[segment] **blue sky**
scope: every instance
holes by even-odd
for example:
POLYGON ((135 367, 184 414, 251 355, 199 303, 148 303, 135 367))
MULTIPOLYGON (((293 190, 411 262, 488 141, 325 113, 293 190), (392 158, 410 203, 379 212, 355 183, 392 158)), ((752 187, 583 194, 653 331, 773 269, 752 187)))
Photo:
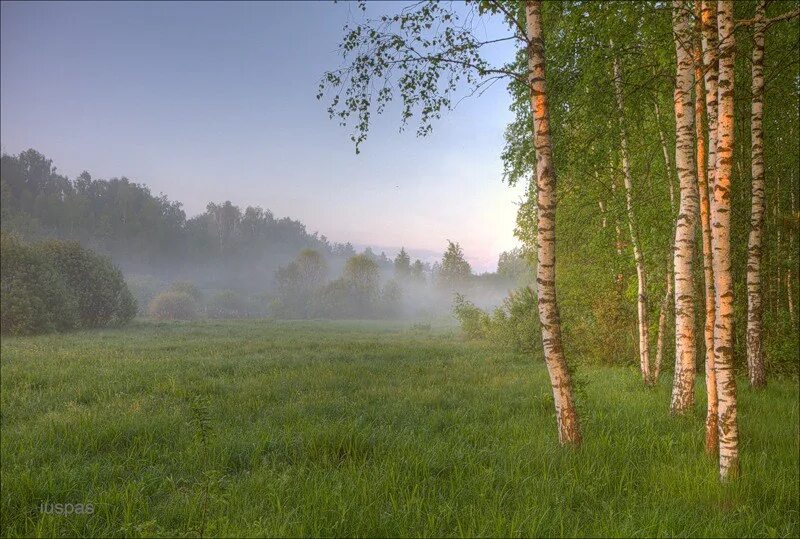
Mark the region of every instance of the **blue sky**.
MULTIPOLYGON (((512 232, 521 190, 502 183, 503 129, 511 118, 505 84, 497 84, 478 99, 467 99, 435 125, 432 137, 416 139, 413 128, 401 134, 396 110, 375 120, 369 138, 357 156, 347 130, 327 118, 325 103, 314 99, 321 74, 341 63, 336 50, 345 22, 362 17, 355 4, 324 2, 265 3, 3 2, 0 56, 0 142, 3 152, 14 153, 32 147, 52 158, 61 172, 73 178, 85 169, 98 178, 126 176, 183 203, 189 216, 201 212, 208 201, 230 200, 239 205, 261 205, 278 215, 296 218, 335 241, 348 241, 390 251, 403 245, 420 254, 442 252, 448 239, 460 242, 477 270, 493 270, 499 252, 516 245, 512 232)), ((403 4, 368 4, 368 15, 399 9, 403 4)), ((514 51, 501 48, 491 53, 504 60, 514 51)), ((501 30, 487 26, 487 34, 501 30)))

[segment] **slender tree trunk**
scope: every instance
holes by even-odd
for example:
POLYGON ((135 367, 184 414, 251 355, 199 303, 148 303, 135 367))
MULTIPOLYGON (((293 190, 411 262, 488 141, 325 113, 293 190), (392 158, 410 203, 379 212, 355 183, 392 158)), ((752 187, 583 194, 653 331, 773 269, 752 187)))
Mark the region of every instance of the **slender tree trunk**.
POLYGON ((714 335, 715 367, 717 379, 720 476, 723 480, 738 477, 740 470, 738 443, 736 384, 732 354, 733 290, 732 284, 730 250, 730 191, 734 144, 734 30, 732 10, 732 2, 719 0, 717 10, 717 24, 719 44, 718 113, 715 184, 711 201, 711 218, 713 265, 716 309, 714 335))
POLYGON ((703 14, 700 0, 695 0, 695 10, 697 18, 694 55, 695 67, 695 105, 696 161, 700 210, 700 219, 702 235, 702 246, 704 277, 705 307, 704 341, 705 345, 705 375, 707 399, 707 409, 705 429, 705 449, 708 454, 716 455, 718 451, 716 378, 714 367, 713 339, 715 306, 711 247, 710 212, 707 172, 707 156, 704 130, 705 106, 701 37, 703 14))
POLYGON ((604 203, 601 199, 598 203, 600 212, 601 214, 601 226, 604 230, 607 226, 607 220, 606 216, 605 205, 604 203))
POLYGON ((790 316, 790 320, 793 327, 796 325, 796 315, 794 305, 793 293, 792 284, 792 268, 787 269, 786 277, 787 299, 789 312, 790 316))
MULTIPOLYGON (((668 319, 672 316, 674 270, 673 263, 674 235, 675 231, 673 226, 669 247, 667 262, 665 293, 660 304, 660 308, 656 346, 656 354, 652 377, 654 384, 658 384, 663 363, 666 330, 668 319)), ((655 105, 656 120, 665 166, 669 190, 670 206, 670 219, 675 219, 675 196, 673 179, 674 175, 673 169, 668 148, 662 127, 660 110, 657 99, 655 105)))
POLYGON ((561 445, 580 445, 581 436, 569 372, 562 345, 560 321, 555 285, 556 240, 555 232, 556 194, 556 178, 553 160, 545 77, 545 60, 541 18, 541 0, 528 0, 526 4, 526 27, 529 43, 528 50, 529 78, 533 124, 533 133, 536 161, 537 205, 538 209, 537 232, 538 253, 537 276, 538 306, 545 359, 550 377, 555 404, 559 437, 561 445))
MULTIPOLYGON (((601 216, 601 226, 603 229, 607 228, 607 222, 606 207, 604 199, 598 200, 598 204, 601 216)), ((600 180, 598 171, 595 168, 594 173, 595 180, 599 185, 600 180)))
POLYGON ((761 282, 761 267, 763 232, 765 209, 765 188, 762 121, 763 117, 764 85, 764 36, 766 24, 765 15, 765 0, 757 0, 753 30, 752 75, 751 132, 751 172, 752 176, 750 228, 748 244, 747 280, 748 302, 747 329, 747 352, 748 378, 751 387, 760 388, 766 386, 766 375, 763 346, 763 300, 761 282))
MULTIPOLYGON (((615 249, 618 256, 622 256, 622 236, 620 222, 618 216, 615 211, 615 249)), ((613 200, 616 200, 616 181, 612 176, 612 181, 611 186, 612 196, 613 200)))
MULTIPOLYGON (((794 243, 794 235, 789 234, 789 251, 790 253, 789 266, 787 270, 786 284, 787 288, 787 299, 790 316, 790 320, 793 328, 797 330, 797 314, 794 302, 794 294, 792 286, 794 271, 794 265, 796 254, 794 243)), ((792 217, 796 219, 797 213, 795 190, 793 186, 790 192, 790 208, 792 213, 792 217)))
POLYGON ((642 252, 640 246, 633 205, 632 178, 630 167, 630 161, 624 115, 624 102, 620 66, 617 56, 613 61, 614 83, 620 129, 620 138, 628 223, 629 232, 633 249, 637 275, 637 303, 639 346, 640 369, 645 384, 651 384, 649 352, 649 329, 646 287, 646 271, 642 252))
POLYGON ((652 377, 652 383, 655 385, 659 383, 660 375, 663 362, 663 358, 664 344, 668 318, 671 314, 670 310, 673 291, 673 283, 672 256, 668 261, 668 268, 666 276, 666 281, 665 294, 661 300, 656 347, 656 353, 652 377))
POLYGON ((671 411, 676 414, 683 414, 690 410, 694 403, 695 361, 695 337, 694 330, 695 314, 693 292, 692 261, 694 249, 694 238, 698 207, 698 201, 694 147, 694 112, 692 98, 692 88, 694 72, 692 49, 692 28, 690 22, 690 14, 681 0, 673 0, 673 31, 675 38, 677 57, 676 85, 674 95, 676 126, 676 168, 680 185, 680 205, 676 228, 674 254, 676 330, 676 360, 671 405, 671 411))
POLYGON ((661 123, 660 107, 656 99, 654 108, 655 108, 656 119, 660 141, 666 169, 668 182, 670 203, 670 209, 674 214, 675 208, 675 195, 673 179, 674 175, 668 147, 661 123))

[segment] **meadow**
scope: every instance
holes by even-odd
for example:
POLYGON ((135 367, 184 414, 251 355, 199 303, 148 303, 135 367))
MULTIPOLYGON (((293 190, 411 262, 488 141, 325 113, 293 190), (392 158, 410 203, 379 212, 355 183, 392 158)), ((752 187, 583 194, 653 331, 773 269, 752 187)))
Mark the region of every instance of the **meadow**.
POLYGON ((409 322, 290 322, 258 321, 136 322, 124 329, 2 339, 1 379, 2 487, 0 534, 4 536, 733 536, 797 537, 800 533, 798 380, 771 380, 766 390, 757 392, 740 383, 740 428, 743 478, 730 484, 719 484, 717 464, 703 453, 704 384, 698 377, 696 413, 682 419, 669 416, 669 372, 655 389, 644 388, 637 370, 577 364, 576 384, 586 443, 577 451, 558 447, 548 375, 540 359, 464 340, 455 328, 416 326, 409 322), (41 512, 41 503, 93 504, 92 515, 55 515, 41 512))

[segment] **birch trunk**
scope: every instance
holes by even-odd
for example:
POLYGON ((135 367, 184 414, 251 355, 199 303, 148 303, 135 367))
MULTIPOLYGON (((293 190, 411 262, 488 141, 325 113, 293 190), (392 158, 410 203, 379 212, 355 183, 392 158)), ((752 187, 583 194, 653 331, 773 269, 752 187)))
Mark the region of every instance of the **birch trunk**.
MULTIPOLYGON (((794 294, 792 286, 792 283, 794 271, 794 265, 796 254, 794 243, 794 235, 790 234, 789 239, 790 254, 789 267, 787 270, 786 284, 787 288, 787 296, 788 306, 790 314, 790 318, 793 328, 797 329, 797 315, 794 302, 794 294)), ((790 206, 792 218, 796 218, 797 213, 795 190, 793 187, 790 193, 790 198, 791 204, 790 206)))
POLYGON ((659 382, 661 370, 663 362, 663 354, 665 337, 667 324, 667 320, 670 314, 671 300, 673 293, 673 283, 672 256, 668 261, 668 270, 666 276, 666 281, 665 294, 661 301, 658 328, 656 347, 656 353, 652 377, 652 384, 656 386, 659 382))
MULTIPOLYGON (((658 384, 663 363, 663 356, 668 318, 672 315, 673 286, 674 272, 673 264, 674 236, 674 225, 669 246, 669 254, 667 262, 665 293, 661 301, 656 346, 656 354, 652 376, 653 384, 658 384)), ((675 218, 675 198, 673 178, 674 174, 669 152, 661 123, 660 108, 656 99, 655 107, 656 120, 665 166, 669 190, 670 206, 670 220, 675 218)))
POLYGON ((765 190, 762 122, 763 118, 764 84, 764 35, 766 26, 765 11, 765 0, 758 0, 753 23, 752 80, 751 127, 751 171, 752 177, 750 226, 748 244, 747 280, 748 305, 746 342, 747 350, 748 378, 751 387, 759 388, 766 386, 766 375, 763 346, 763 299, 761 281, 761 267, 763 232, 765 209, 765 190))
MULTIPOLYGON (((622 237, 621 228, 618 215, 615 211, 615 249, 618 256, 622 256, 622 237)), ((616 181, 612 178, 611 189, 612 193, 612 197, 613 201, 617 201, 616 192, 616 181)))
POLYGON ((649 327, 647 305, 646 282, 646 272, 642 253, 639 241, 633 205, 632 179, 624 114, 624 102, 620 66, 617 56, 613 61, 614 84, 620 130, 620 137, 628 226, 634 255, 634 259, 637 273, 637 304, 639 347, 640 370, 645 384, 651 384, 649 352, 649 327))
POLYGON ((676 227, 674 253, 676 332, 676 360, 671 405, 671 413, 680 414, 688 412, 694 403, 695 362, 694 307, 692 267, 695 227, 698 209, 698 201, 694 147, 692 87, 693 82, 692 29, 690 22, 690 14, 681 0, 673 0, 673 27, 677 57, 676 87, 674 93, 674 104, 676 123, 676 167, 680 188, 680 204, 676 227))
POLYGON ((711 202, 711 218, 713 265, 715 292, 715 318, 714 339, 715 367, 717 379, 720 478, 725 480, 737 477, 740 471, 738 440, 736 385, 732 353, 733 292, 730 253, 730 190, 733 160, 734 140, 734 28, 732 10, 732 2, 720 0, 717 5, 717 27, 719 43, 718 110, 716 161, 716 174, 711 202))
POLYGON ((537 223, 537 252, 538 256, 537 273, 538 306, 545 359, 549 373, 555 403, 559 440, 562 445, 580 445, 581 437, 570 377, 562 345, 559 311, 556 298, 555 281, 555 242, 556 178, 552 154, 552 147, 549 123, 549 113, 545 79, 545 61, 541 19, 541 0, 527 0, 526 5, 526 30, 529 43, 528 48, 529 79, 533 122, 533 135, 535 151, 538 218, 537 223))
POLYGON ((715 306, 711 247, 710 210, 707 171, 707 155, 704 131, 705 103, 703 77, 703 63, 701 43, 702 26, 704 22, 700 0, 695 0, 695 10, 697 18, 694 55, 695 65, 695 125, 697 158, 696 160, 701 223, 704 278, 705 308, 704 340, 705 346, 705 374, 707 401, 707 410, 705 428, 705 449, 707 454, 716 455, 718 451, 716 377, 714 369, 714 352, 713 341, 715 306))

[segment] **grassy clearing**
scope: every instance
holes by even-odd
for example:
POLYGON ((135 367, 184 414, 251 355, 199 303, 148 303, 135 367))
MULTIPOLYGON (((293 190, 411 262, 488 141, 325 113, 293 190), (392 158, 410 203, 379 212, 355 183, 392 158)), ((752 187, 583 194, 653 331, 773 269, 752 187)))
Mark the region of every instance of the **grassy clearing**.
POLYGON ((733 485, 718 485, 715 464, 702 453, 703 397, 699 382, 697 414, 681 419, 668 417, 668 385, 645 390, 633 370, 580 367, 581 399, 586 445, 576 452, 558 448, 546 370, 538 360, 465 342, 448 331, 413 331, 409 324, 239 321, 133 325, 127 329, 2 340, 2 499, 0 532, 3 536, 278 535, 376 536, 575 535, 628 536, 798 536, 798 520, 798 382, 777 380, 759 394, 740 388, 743 479, 733 485), (53 516, 39 513, 40 502, 94 503, 94 515, 53 516))

